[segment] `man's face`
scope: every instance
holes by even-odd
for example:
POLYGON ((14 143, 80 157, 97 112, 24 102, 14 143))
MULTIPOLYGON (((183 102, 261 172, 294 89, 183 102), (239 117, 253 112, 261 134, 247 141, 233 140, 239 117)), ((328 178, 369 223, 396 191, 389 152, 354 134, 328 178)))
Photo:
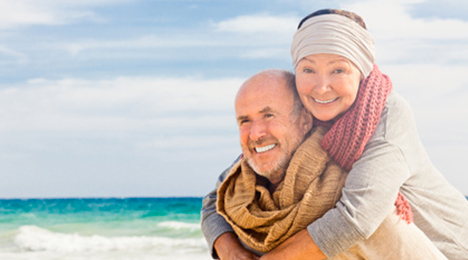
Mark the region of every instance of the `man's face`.
POLYGON ((304 138, 304 136, 308 131, 301 127, 300 120, 302 113, 295 115, 292 114, 294 107, 294 97, 292 92, 287 88, 285 80, 269 77, 260 77, 248 81, 239 92, 236 101, 236 116, 239 128, 241 145, 243 153, 249 164, 254 170, 258 174, 267 178, 275 185, 283 179, 286 169, 293 154, 304 138))

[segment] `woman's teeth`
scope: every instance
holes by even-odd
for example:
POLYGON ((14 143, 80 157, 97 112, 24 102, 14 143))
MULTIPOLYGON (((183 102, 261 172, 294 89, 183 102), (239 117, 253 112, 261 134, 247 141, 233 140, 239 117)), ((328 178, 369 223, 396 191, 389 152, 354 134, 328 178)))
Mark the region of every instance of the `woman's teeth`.
POLYGON ((256 147, 254 148, 257 153, 262 153, 270 150, 274 148, 275 146, 276 148, 276 144, 270 144, 272 145, 268 145, 263 147, 256 147))
POLYGON ((335 98, 335 99, 323 101, 322 100, 314 99, 317 103, 324 104, 330 103, 338 99, 339 98, 335 98))

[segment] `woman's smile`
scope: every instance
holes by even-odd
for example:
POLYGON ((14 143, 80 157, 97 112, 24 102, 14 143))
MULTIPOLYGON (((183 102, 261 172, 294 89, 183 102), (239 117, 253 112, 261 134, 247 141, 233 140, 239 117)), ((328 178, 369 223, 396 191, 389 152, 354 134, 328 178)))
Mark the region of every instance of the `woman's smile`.
POLYGON ((339 98, 337 96, 336 98, 327 100, 321 100, 314 98, 312 99, 316 102, 322 104, 327 104, 335 101, 339 98))

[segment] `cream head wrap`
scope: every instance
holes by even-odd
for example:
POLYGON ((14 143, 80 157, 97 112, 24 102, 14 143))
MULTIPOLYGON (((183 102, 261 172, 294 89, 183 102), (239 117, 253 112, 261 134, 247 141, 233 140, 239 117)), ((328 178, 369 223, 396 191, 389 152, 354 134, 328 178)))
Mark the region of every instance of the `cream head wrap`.
POLYGON ((338 14, 323 14, 311 18, 305 21, 295 34, 293 40, 291 51, 294 66, 296 67, 300 60, 308 55, 324 53, 335 54, 342 56, 350 60, 360 71, 364 77, 367 77, 373 69, 373 65, 375 61, 375 57, 374 42, 369 32, 351 19, 338 14))

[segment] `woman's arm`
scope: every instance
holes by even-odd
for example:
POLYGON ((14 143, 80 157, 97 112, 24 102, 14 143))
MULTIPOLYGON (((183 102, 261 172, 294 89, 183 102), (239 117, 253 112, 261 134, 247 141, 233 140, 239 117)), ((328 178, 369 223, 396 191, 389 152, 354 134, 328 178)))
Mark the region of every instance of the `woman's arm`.
MULTIPOLYGON (((360 173, 374 167, 366 164, 373 163, 384 165, 383 160, 391 159, 392 163, 386 163, 385 173, 380 176, 363 176, 356 174, 357 176, 348 176, 343 192, 342 198, 337 204, 336 208, 329 211, 321 218, 312 223, 306 230, 301 231, 261 258, 265 260, 272 259, 323 259, 334 256, 363 240, 370 237, 390 212, 394 211, 394 204, 399 188, 407 177, 403 174, 392 174, 393 171, 408 173, 408 170, 398 152, 391 152, 392 146, 384 149, 385 144, 377 144, 375 148, 369 147, 368 151, 372 154, 371 158, 364 154, 362 158, 365 165, 358 163, 353 169, 360 173)), ((375 168, 375 172, 380 171, 375 168)))
POLYGON ((313 240, 326 256, 331 257, 349 248, 358 242, 367 238, 375 231, 385 218, 393 209, 397 195, 403 185, 413 175, 414 162, 407 161, 409 154, 415 153, 420 144, 411 110, 407 103, 393 93, 389 95, 388 100, 377 127, 359 159, 353 165, 347 177, 340 201, 336 204, 335 208, 327 212, 324 216, 307 227, 309 233, 313 240))
MULTIPOLYGON (((219 187, 229 173, 229 172, 232 167, 232 165, 222 173, 219 177, 216 184, 216 188, 204 197, 201 212, 201 229, 204 236, 208 244, 211 254, 213 258, 219 258, 214 247, 215 241, 222 235, 226 233, 234 233, 232 228, 222 216, 217 213, 216 205, 217 197, 217 191, 219 187)), ((240 157, 235 160, 233 164, 237 162, 240 158, 240 157)))

